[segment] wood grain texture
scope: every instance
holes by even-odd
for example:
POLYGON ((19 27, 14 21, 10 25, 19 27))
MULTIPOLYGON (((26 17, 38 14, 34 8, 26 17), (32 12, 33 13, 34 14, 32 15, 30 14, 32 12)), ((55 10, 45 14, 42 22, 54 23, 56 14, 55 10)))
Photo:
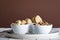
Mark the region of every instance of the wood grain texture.
POLYGON ((0 26, 5 27, 9 27, 11 23, 19 19, 22 19, 20 20, 27 18, 25 17, 30 17, 31 18, 36 15, 38 14, 39 15, 45 20, 48 21, 48 22, 53 24, 55 28, 56 27, 60 27, 60 0, 0 0, 0 26))

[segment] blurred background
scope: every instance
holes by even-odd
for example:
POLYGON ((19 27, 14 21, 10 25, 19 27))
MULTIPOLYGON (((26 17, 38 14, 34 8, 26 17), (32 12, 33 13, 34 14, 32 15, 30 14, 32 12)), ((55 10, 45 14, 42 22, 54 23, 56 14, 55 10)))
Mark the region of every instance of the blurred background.
POLYGON ((60 27, 60 0, 0 0, 0 27, 10 27, 10 25, 11 23, 16 21, 17 20, 22 19, 20 20, 27 18, 27 17, 32 18, 34 16, 39 15, 45 20, 48 22, 53 24, 54 26, 52 27, 60 27))

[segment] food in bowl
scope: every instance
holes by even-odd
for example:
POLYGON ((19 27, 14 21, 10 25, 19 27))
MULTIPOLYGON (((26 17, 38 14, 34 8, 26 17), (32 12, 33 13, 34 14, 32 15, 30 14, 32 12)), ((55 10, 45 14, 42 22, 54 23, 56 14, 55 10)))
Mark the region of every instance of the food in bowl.
POLYGON ((43 22, 41 17, 38 15, 32 18, 33 23, 37 23, 37 25, 40 21, 41 24, 43 22))
POLYGON ((14 33, 19 34, 24 34, 28 33, 30 24, 29 25, 29 21, 27 24, 26 20, 22 20, 21 22, 21 20, 17 20, 16 22, 11 24, 11 28, 12 28, 14 33))
POLYGON ((24 19, 26 20, 18 20, 14 23, 11 24, 11 28, 12 28, 14 33, 19 34, 25 34, 29 32, 29 33, 40 34, 48 34, 51 30, 53 25, 49 23, 44 20, 38 15, 37 15, 33 17, 32 20, 29 18, 24 19))
POLYGON ((39 34, 48 34, 51 30, 53 25, 49 23, 44 20, 38 15, 32 18, 34 25, 34 33, 39 34))
POLYGON ((33 21, 29 18, 24 19, 26 20, 27 24, 31 24, 32 22, 33 21))

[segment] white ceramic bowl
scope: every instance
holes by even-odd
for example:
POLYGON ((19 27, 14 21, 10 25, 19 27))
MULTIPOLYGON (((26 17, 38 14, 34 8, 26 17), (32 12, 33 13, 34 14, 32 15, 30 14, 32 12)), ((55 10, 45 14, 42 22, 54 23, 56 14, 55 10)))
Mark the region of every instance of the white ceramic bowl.
POLYGON ((33 25, 35 23, 32 23, 31 25, 30 23, 29 29, 29 33, 34 34, 35 34, 35 26, 33 25))
POLYGON ((19 34, 24 34, 28 33, 29 29, 29 24, 23 25, 17 24, 19 25, 15 24, 11 24, 11 28, 12 28, 14 33, 19 34))
POLYGON ((35 33, 38 34, 48 34, 51 30, 53 25, 51 24, 47 25, 34 25, 35 27, 35 33))

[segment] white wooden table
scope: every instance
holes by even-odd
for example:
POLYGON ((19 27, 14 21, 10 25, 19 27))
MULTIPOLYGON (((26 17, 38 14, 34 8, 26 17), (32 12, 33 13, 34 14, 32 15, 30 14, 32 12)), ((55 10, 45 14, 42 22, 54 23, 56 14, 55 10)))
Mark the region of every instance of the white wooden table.
MULTIPOLYGON (((60 40, 60 35, 59 36, 59 37, 51 39, 52 38, 48 38, 44 39, 45 38, 41 39, 16 39, 10 38, 0 37, 0 40, 60 40)), ((60 28, 53 28, 54 31, 57 31, 55 30, 59 31, 59 34, 60 32, 60 28)), ((6 30, 11 28, 0 28, 0 32, 4 30, 5 29, 6 30)))

